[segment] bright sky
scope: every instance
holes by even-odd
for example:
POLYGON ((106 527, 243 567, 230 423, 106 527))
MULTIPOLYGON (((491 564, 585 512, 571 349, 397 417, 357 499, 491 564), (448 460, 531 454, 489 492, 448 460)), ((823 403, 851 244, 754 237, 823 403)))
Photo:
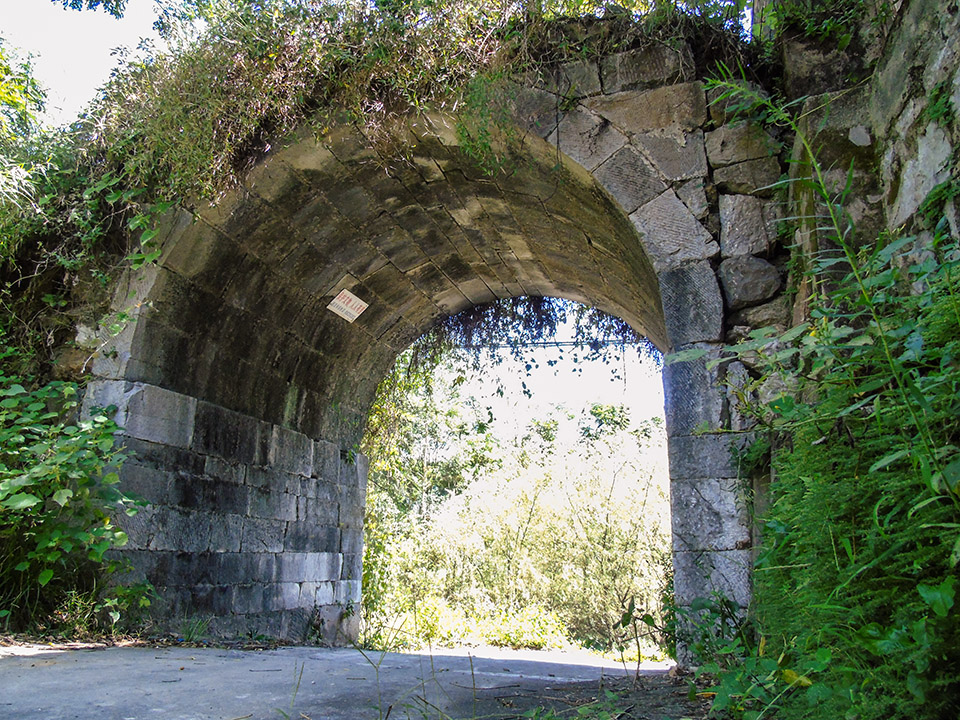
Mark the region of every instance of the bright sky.
POLYGON ((616 364, 619 377, 615 377, 611 367, 600 362, 573 362, 571 349, 567 348, 562 358, 555 349, 539 349, 536 356, 541 367, 532 369, 530 377, 524 376, 523 367, 509 361, 499 368, 493 367, 486 377, 480 376, 478 386, 470 388, 484 404, 491 405, 499 424, 522 428, 533 418, 544 419, 549 413, 552 405, 562 404, 575 413, 596 403, 626 406, 634 423, 664 414, 663 388, 660 371, 651 360, 639 357, 635 350, 629 349, 616 364), (506 390, 503 398, 494 397, 498 378, 506 390), (531 393, 530 399, 523 392, 524 381, 531 393), (557 359, 557 364, 551 368, 546 362, 557 359))
POLYGON ((102 11, 78 11, 65 9, 61 3, 48 0, 0 0, 0 34, 8 44, 17 48, 22 56, 32 55, 35 68, 35 76, 48 91, 47 121, 52 125, 68 124, 95 95, 97 88, 104 84, 117 62, 112 50, 123 45, 134 50, 142 37, 156 37, 152 30, 154 18, 153 0, 129 0, 125 16, 119 21, 102 11))
MULTIPOLYGON (((47 121, 52 124, 68 124, 108 78, 117 61, 112 52, 118 45, 134 49, 142 37, 156 37, 152 30, 154 15, 153 0, 129 0, 124 19, 117 20, 101 11, 73 11, 49 0, 0 0, 0 33, 7 43, 33 56, 36 77, 48 90, 47 121)), ((600 363, 581 363, 575 366, 567 351, 564 360, 551 369, 546 360, 559 358, 555 350, 542 350, 540 368, 526 379, 514 364, 508 362, 497 372, 507 391, 503 399, 491 398, 497 416, 513 418, 516 423, 524 425, 533 417, 544 417, 550 405, 563 403, 574 412, 595 402, 627 405, 635 422, 663 413, 663 390, 659 372, 652 362, 640 359, 631 350, 620 370, 625 379, 614 380, 609 367, 600 363), (524 396, 521 384, 525 379, 534 396, 531 401, 524 396)), ((490 396, 497 387, 492 378, 487 389, 476 388, 477 397, 490 396)))

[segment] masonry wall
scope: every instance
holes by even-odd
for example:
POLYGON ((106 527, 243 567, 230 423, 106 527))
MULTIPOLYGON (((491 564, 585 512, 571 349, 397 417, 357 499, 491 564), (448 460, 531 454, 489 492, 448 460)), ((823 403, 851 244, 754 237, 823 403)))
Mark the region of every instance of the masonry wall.
POLYGON ((362 525, 367 470, 366 457, 341 451, 337 445, 156 386, 120 381, 96 384, 91 390, 100 404, 125 398, 120 420, 124 428, 123 442, 132 456, 123 467, 123 489, 150 504, 122 523, 131 540, 121 554, 136 567, 135 578, 152 582, 160 597, 155 613, 175 630, 179 622, 195 618, 209 621, 211 633, 236 636, 251 634, 344 643, 355 637, 358 619, 350 610, 359 603, 362 568, 362 525))

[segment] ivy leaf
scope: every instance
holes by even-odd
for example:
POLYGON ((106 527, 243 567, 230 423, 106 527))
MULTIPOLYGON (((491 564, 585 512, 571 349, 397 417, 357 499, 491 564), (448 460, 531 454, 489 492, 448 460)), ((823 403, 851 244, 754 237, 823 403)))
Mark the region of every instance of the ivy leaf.
POLYGON ((53 578, 54 572, 52 569, 48 568, 43 570, 38 577, 38 582, 41 586, 45 586, 53 578))
POLYGON ((11 510, 21 510, 35 506, 41 502, 40 498, 30 493, 18 493, 1 502, 3 506, 11 510))
POLYGON ((707 350, 700 348, 692 348, 665 356, 663 361, 665 365, 670 365, 676 363, 697 360, 703 357, 707 354, 707 350))
POLYGON ((930 585, 920 584, 918 590, 922 598, 931 608, 938 617, 946 617, 954 604, 955 592, 954 587, 954 578, 950 577, 935 587, 930 585))

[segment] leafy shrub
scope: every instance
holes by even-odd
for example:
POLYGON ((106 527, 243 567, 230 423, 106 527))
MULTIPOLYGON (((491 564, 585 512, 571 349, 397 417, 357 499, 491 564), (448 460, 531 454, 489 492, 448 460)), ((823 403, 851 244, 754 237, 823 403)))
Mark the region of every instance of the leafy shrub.
POLYGON ((134 513, 135 507, 116 487, 117 471, 125 456, 115 445, 116 424, 110 419, 109 410, 98 410, 85 419, 77 419, 78 386, 56 380, 30 390, 21 379, 0 373, 0 588, 0 617, 8 627, 21 628, 47 620, 59 612, 60 618, 73 623, 85 597, 93 601, 93 614, 101 613, 115 623, 122 607, 132 601, 122 594, 100 595, 99 581, 118 566, 106 558, 107 552, 126 543, 126 534, 113 524, 111 517, 119 512, 134 513))
POLYGON ((556 612, 546 610, 536 606, 526 606, 516 611, 504 611, 482 624, 482 638, 493 646, 517 648, 543 649, 553 647, 561 647, 567 643, 567 631, 556 612))

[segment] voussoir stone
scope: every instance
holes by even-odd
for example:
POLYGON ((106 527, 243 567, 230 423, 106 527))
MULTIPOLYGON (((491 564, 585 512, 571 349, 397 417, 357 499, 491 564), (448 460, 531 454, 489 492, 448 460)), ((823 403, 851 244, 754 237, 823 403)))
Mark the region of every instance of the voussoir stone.
POLYGON ((663 193, 668 188, 655 169, 634 148, 626 146, 616 152, 595 171, 595 176, 599 181, 621 205, 628 214, 663 193))
POLYGON ((692 131, 706 123, 707 113, 704 88, 700 82, 690 82, 643 91, 628 91, 589 98, 582 103, 627 133, 637 133, 673 127, 692 131))
POLYGON ((689 48, 685 45, 679 50, 663 44, 657 44, 646 47, 606 56, 601 62, 600 71, 604 92, 613 93, 625 90, 650 88, 686 78, 685 68, 693 67, 689 48))
POLYGON ((720 251, 717 243, 672 190, 668 190, 639 208, 630 218, 644 239, 644 247, 656 270, 665 269, 685 261, 707 259, 715 256, 720 251))
POLYGON ((726 258, 743 255, 763 254, 769 249, 769 241, 765 219, 763 213, 763 205, 760 199, 745 195, 721 195, 719 199, 721 227, 720 244, 722 257, 726 258))
POLYGON ((765 260, 747 255, 725 259, 721 264, 718 272, 728 307, 731 311, 761 303, 773 297, 780 289, 782 282, 779 273, 775 267, 765 260))
POLYGON ((684 203, 695 217, 699 220, 703 220, 709 213, 709 205, 706 193, 706 185, 704 179, 700 178, 695 178, 685 183, 677 189, 677 195, 684 203))
POLYGON ((742 124, 738 125, 727 125, 706 134, 706 151, 711 167, 718 168, 755 159, 773 156, 778 152, 777 143, 761 128, 754 124, 742 124))
POLYGON ((668 181, 677 181, 706 176, 708 171, 702 131, 698 129, 691 133, 678 134, 674 136, 657 133, 640 133, 633 138, 633 142, 653 163, 668 181))
POLYGON ((548 139, 549 143, 559 148, 562 152, 591 172, 627 143, 627 138, 614 127, 611 120, 596 115, 581 106, 565 115, 548 139))
POLYGON ((747 161, 719 168, 714 172, 714 181, 721 192, 751 194, 763 197, 770 197, 775 191, 774 185, 780 179, 781 173, 780 164, 776 157, 771 156, 747 161))

